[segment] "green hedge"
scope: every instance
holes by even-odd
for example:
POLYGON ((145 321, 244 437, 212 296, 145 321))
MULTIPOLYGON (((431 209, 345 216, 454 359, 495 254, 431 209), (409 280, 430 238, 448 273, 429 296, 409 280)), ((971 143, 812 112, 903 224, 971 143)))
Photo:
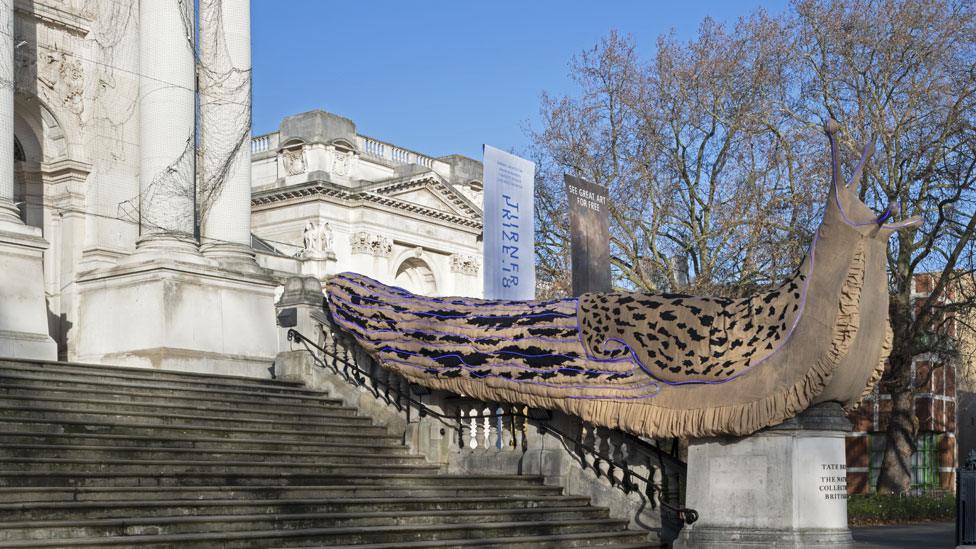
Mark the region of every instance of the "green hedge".
POLYGON ((955 497, 951 494, 935 494, 916 496, 866 495, 851 495, 848 500, 848 517, 851 525, 861 525, 934 521, 955 521, 955 497))

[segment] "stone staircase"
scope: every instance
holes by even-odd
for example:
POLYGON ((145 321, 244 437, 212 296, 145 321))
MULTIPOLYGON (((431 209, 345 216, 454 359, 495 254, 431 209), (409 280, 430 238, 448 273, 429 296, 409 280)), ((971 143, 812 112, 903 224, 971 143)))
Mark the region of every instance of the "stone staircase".
POLYGON ((561 487, 547 486, 539 476, 452 476, 408 451, 401 440, 329 395, 286 382, 152 370, 0 360, 0 547, 197 548, 333 547, 384 548, 435 547, 652 547, 645 532, 627 530, 625 521, 611 519, 606 509, 590 506, 586 498, 563 496, 561 487))

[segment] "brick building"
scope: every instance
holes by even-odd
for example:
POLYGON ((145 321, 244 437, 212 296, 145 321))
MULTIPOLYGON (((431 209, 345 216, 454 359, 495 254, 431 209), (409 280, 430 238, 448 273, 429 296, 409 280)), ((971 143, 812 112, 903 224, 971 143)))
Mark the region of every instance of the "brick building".
MULTIPOLYGON (((964 359, 970 354, 963 348, 963 360, 940 364, 934 357, 920 356, 913 363, 912 378, 917 387, 915 399, 915 414, 919 424, 916 453, 912 457, 912 492, 918 493, 942 490, 955 491, 955 469, 958 463, 956 434, 957 424, 957 370, 968 371, 969 361, 964 359)), ((876 387, 875 392, 866 398, 859 409, 849 415, 854 429, 847 438, 848 490, 849 494, 867 494, 874 491, 882 462, 887 428, 892 406, 891 397, 876 387)), ((914 298, 924 298, 932 291, 933 278, 930 274, 916 276, 914 298)), ((956 337, 955 326, 950 324, 947 328, 950 336, 956 337)))

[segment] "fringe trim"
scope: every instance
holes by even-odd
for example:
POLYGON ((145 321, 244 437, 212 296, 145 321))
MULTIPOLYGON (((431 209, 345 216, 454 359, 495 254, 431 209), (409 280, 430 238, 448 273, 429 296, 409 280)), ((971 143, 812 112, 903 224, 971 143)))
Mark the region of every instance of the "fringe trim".
POLYGON ((845 411, 850 412, 855 410, 860 406, 864 399, 874 391, 875 387, 882 377, 884 373, 887 361, 893 345, 893 333, 889 319, 885 318, 885 333, 878 364, 872 373, 861 395, 855 400, 849 403, 844 407, 845 411))

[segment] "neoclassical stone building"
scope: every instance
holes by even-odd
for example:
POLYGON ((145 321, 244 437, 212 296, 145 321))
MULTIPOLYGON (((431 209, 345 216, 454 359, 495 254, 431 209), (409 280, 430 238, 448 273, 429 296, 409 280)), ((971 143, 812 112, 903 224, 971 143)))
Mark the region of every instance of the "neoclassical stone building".
POLYGON ((482 163, 457 155, 434 158, 358 133, 352 121, 328 112, 314 111, 284 118, 278 132, 255 137, 252 142, 252 225, 260 265, 275 271, 298 272, 323 277, 336 272, 356 271, 421 294, 478 296, 482 294, 481 264, 482 184, 482 163))
POLYGON ((68 360, 263 376, 278 350, 273 306, 284 277, 302 272, 322 277, 341 270, 354 270, 425 293, 480 295, 480 163, 457 156, 436 159, 358 134, 352 121, 320 111, 286 118, 277 133, 251 139, 250 0, 0 0, 0 129, 12 139, 0 139, 0 356, 68 360))

